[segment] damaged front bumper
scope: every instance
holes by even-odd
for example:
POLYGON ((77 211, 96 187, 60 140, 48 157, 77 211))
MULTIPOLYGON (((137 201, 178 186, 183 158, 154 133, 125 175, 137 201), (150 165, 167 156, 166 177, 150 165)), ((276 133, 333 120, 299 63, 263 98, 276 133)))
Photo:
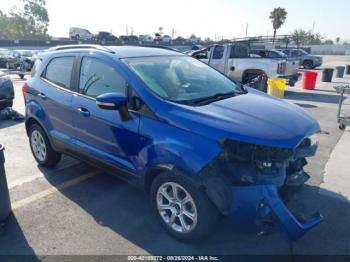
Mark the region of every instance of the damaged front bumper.
POLYGON ((289 210, 280 197, 277 187, 269 185, 259 185, 261 186, 238 187, 232 187, 232 203, 228 215, 232 218, 234 222, 249 229, 255 228, 262 233, 268 225, 269 226, 271 222, 276 222, 280 229, 285 233, 289 240, 294 241, 298 240, 301 237, 308 231, 320 223, 323 219, 322 215, 316 214, 308 221, 305 223, 301 223, 289 210))
POLYGON ((243 143, 230 141, 223 141, 222 144, 224 149, 222 154, 202 171, 200 175, 203 184, 209 197, 223 214, 228 215, 236 223, 245 228, 257 230, 262 233, 272 225, 276 225, 285 233, 289 240, 294 241, 300 238, 308 231, 320 223, 323 219, 322 214, 315 214, 307 221, 298 220, 287 207, 282 193, 293 191, 303 185, 309 178, 302 168, 308 163, 305 158, 313 156, 316 152, 318 144, 312 144, 311 139, 307 139, 293 150, 269 148, 251 145, 244 145, 243 143))

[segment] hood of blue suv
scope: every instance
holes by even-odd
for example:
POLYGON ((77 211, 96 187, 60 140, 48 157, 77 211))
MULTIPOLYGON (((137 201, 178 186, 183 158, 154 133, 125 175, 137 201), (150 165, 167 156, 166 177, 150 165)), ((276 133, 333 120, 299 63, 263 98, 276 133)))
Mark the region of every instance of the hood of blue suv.
POLYGON ((285 101, 270 96, 250 88, 247 94, 238 95, 234 97, 218 101, 202 106, 190 106, 172 103, 165 103, 157 110, 157 114, 165 121, 172 125, 185 129, 207 138, 214 139, 218 141, 226 138, 238 141, 266 146, 284 148, 295 148, 304 139, 320 130, 319 124, 305 111, 300 107, 285 101))

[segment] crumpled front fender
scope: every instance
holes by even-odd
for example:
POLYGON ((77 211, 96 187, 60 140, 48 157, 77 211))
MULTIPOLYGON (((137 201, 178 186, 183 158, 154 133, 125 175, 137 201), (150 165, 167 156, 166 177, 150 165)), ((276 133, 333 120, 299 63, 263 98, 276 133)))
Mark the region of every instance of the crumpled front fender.
POLYGON ((289 210, 279 196, 277 187, 272 185, 260 185, 256 186, 238 186, 232 187, 232 202, 229 215, 233 220, 241 226, 248 228, 258 228, 264 221, 264 219, 270 215, 291 241, 295 241, 302 237, 305 233, 320 223, 323 219, 322 215, 318 214, 305 223, 299 222, 289 210))

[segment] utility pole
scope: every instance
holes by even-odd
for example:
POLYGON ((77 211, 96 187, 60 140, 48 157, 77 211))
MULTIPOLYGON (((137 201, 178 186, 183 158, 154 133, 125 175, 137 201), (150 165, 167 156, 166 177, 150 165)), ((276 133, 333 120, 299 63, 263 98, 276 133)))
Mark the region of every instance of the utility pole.
POLYGON ((174 38, 175 34, 176 33, 174 28, 172 28, 172 38, 174 38))
POLYGON ((314 20, 312 30, 312 34, 314 34, 315 26, 316 23, 315 22, 314 20))
POLYGON ((248 28, 249 24, 247 22, 246 24, 246 29, 245 38, 247 38, 248 32, 248 28))
POLYGON ((126 35, 128 35, 128 26, 126 26, 126 35))

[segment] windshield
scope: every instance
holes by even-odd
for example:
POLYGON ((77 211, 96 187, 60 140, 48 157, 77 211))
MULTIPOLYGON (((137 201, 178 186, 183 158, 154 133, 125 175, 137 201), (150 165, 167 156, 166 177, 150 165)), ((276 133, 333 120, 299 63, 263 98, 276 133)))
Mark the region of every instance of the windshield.
POLYGON ((276 54, 276 57, 286 57, 287 55, 286 54, 282 52, 277 50, 273 50, 272 52, 276 54))
POLYGON ((132 58, 124 59, 125 63, 143 80, 152 91, 161 97, 176 102, 187 102, 197 100, 217 95, 221 95, 243 91, 232 81, 223 75, 207 65, 193 58, 185 56, 159 56, 157 57, 150 57, 132 58))
POLYGON ((299 49, 299 52, 303 55, 308 55, 308 54, 305 50, 301 49, 299 49))

